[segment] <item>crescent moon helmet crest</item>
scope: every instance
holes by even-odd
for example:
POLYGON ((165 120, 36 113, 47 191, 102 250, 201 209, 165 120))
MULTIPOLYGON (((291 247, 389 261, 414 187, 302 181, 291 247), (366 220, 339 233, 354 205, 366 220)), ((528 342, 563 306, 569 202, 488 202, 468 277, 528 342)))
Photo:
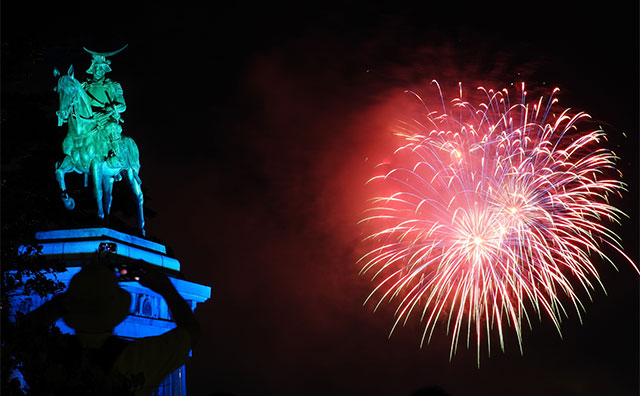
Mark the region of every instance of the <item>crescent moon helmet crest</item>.
POLYGON ((92 55, 92 63, 90 67, 86 72, 89 74, 93 74, 94 70, 98 66, 105 68, 105 72, 110 72, 111 70, 110 66, 109 66, 111 62, 106 58, 117 54, 127 48, 128 44, 125 44, 123 47, 115 51, 109 52, 102 52, 104 53, 92 51, 83 46, 83 48, 85 51, 92 55))
POLYGON ((90 50, 85 47, 83 47, 84 50, 94 56, 101 56, 106 58, 117 54, 122 51, 129 46, 126 43, 123 47, 115 51, 102 53, 93 51, 90 50))

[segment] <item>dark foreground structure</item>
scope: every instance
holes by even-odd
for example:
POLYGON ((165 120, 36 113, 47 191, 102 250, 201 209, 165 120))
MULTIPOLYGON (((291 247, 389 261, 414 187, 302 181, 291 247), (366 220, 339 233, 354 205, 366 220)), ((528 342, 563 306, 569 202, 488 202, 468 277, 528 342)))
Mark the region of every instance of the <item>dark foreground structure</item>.
MULTIPOLYGON (((121 339, 130 340, 164 334, 177 326, 163 297, 136 281, 135 270, 139 265, 154 266, 166 274, 181 297, 185 300, 192 310, 210 298, 212 288, 181 279, 179 261, 168 256, 164 245, 107 228, 84 228, 38 232, 35 239, 42 248, 41 252, 47 259, 63 261, 68 270, 54 274, 67 287, 72 278, 86 265, 99 258, 102 264, 114 269, 120 269, 121 281, 117 284, 131 295, 129 313, 125 320, 114 328, 113 334, 121 339)), ((158 396, 186 395, 186 367, 182 366, 167 377, 154 394, 158 396)), ((17 312, 28 313, 42 305, 53 296, 42 297, 35 295, 17 295, 11 305, 17 312)), ((62 318, 55 324, 64 334, 74 334, 74 330, 62 318)))

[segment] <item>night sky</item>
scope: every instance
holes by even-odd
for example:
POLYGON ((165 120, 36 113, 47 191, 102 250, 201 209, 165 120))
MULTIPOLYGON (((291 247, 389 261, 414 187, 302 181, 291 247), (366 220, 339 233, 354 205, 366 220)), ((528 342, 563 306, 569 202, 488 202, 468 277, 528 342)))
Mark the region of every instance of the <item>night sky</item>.
MULTIPOLYGON (((122 84, 127 104, 124 131, 140 148, 149 238, 164 242, 180 262, 185 279, 212 286, 212 299, 195 310, 205 334, 186 369, 189 395, 408 395, 422 388, 438 386, 451 395, 637 395, 639 391, 638 274, 617 255, 618 272, 604 262, 599 268, 608 296, 599 288, 592 293, 593 302, 581 291, 587 310, 580 323, 574 311, 562 322, 562 340, 549 320, 533 321, 533 331, 525 330, 522 356, 514 336, 508 336, 504 354, 494 342, 490 359, 484 353, 478 370, 475 349, 461 348, 449 363, 449 337, 442 331, 423 349, 418 348, 422 330, 416 319, 387 338, 394 318, 391 304, 373 313, 373 304, 362 305, 373 285, 367 276, 358 276, 365 232, 357 223, 366 207, 365 181, 373 174, 375 162, 393 149, 390 126, 403 116, 406 89, 429 95, 436 93, 428 83, 435 78, 452 97, 460 80, 469 92, 481 84, 499 89, 525 81, 531 89, 560 87, 560 107, 587 111, 608 132, 608 146, 622 158, 618 165, 630 190, 616 204, 631 217, 618 229, 627 253, 638 263, 638 4, 615 8, 612 2, 558 6, 557 2, 495 3, 378 7, 362 3, 281 5, 240 3, 205 7, 177 1, 169 7, 145 0, 129 5, 106 2, 49 2, 45 4, 2 2, 2 140, 3 172, 11 168, 15 141, 25 141, 58 160, 66 128, 56 128, 53 67, 66 71, 71 63, 82 81, 91 59, 81 47, 107 52, 128 44, 128 49, 113 57, 109 77, 122 84), (59 142, 43 149, 37 141, 59 142)), ((134 219, 116 205, 130 197, 126 186, 119 186, 113 216, 132 223, 134 219)), ((54 185, 53 164, 43 161, 34 171, 46 173, 54 185)), ((82 177, 68 176, 79 187, 82 177)))

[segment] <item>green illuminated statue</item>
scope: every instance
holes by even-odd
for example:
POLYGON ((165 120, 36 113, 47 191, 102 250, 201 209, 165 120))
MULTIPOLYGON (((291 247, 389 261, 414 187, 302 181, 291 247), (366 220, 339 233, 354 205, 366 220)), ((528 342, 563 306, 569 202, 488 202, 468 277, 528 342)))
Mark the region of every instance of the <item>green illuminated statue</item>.
POLYGON ((74 76, 73 65, 65 76, 54 70, 54 75, 59 78, 55 91, 59 94, 58 126, 68 122, 68 132, 61 146, 65 155, 62 162, 56 165, 56 177, 62 192, 62 199, 66 209, 73 210, 76 204, 66 191, 65 174, 71 172, 84 173, 85 179, 90 175, 92 180, 98 209, 98 216, 102 218, 110 213, 113 183, 126 177, 136 197, 138 209, 138 225, 140 232, 144 237, 143 195, 141 189, 141 180, 138 174, 140 167, 138 147, 132 139, 122 135, 122 119, 120 114, 126 109, 122 88, 118 83, 106 78, 106 73, 111 72, 109 57, 123 50, 126 46, 119 50, 108 53, 99 53, 87 50, 92 56, 92 63, 87 72, 90 76, 86 82, 80 83, 74 76))

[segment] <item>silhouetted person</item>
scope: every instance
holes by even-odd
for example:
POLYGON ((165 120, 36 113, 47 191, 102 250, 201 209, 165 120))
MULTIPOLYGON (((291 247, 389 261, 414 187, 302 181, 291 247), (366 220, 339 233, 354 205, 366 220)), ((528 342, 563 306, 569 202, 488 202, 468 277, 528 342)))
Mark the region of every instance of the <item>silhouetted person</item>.
POLYGON ((163 296, 170 310, 177 327, 161 335, 127 341, 113 335, 113 328, 125 319, 129 312, 131 297, 129 293, 119 287, 113 270, 104 265, 95 264, 85 267, 73 277, 66 292, 58 295, 26 316, 23 326, 31 332, 45 330, 60 318, 76 331, 76 335, 60 335, 49 340, 47 345, 37 346, 39 353, 24 359, 25 370, 38 364, 43 368, 36 379, 34 373, 24 372, 31 394, 44 395, 124 395, 147 396, 156 390, 166 376, 186 363, 190 351, 200 336, 200 329, 190 308, 178 293, 168 277, 158 269, 148 268, 138 282, 163 296))

